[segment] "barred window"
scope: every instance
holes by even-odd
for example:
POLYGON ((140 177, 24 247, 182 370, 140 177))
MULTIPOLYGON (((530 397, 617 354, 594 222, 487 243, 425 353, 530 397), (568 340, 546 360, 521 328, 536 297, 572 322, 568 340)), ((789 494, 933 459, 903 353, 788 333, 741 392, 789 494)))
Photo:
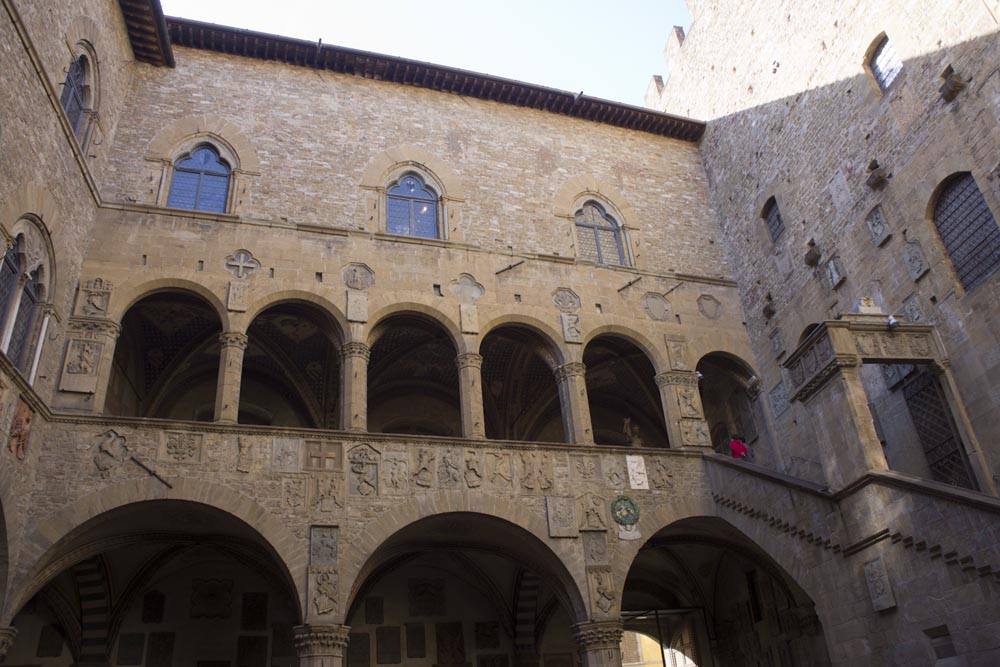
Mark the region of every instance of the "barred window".
POLYGON ((387 205, 386 209, 388 233, 392 234, 434 239, 440 238, 438 219, 438 194, 423 181, 417 174, 407 174, 387 190, 387 205))
POLYGON ((86 57, 82 55, 70 64, 64 84, 60 101, 75 135, 79 138, 85 126, 84 120, 86 113, 89 109, 88 80, 88 63, 86 57))
POLYGON ((175 163, 167 203, 167 207, 214 212, 226 212, 230 174, 230 168, 213 147, 204 144, 197 147, 175 163))
POLYGON ((39 273, 37 270, 31 273, 20 294, 20 300, 14 320, 11 336, 7 350, 7 356, 16 367, 24 373, 27 373, 32 336, 40 293, 39 273))
POLYGON ((621 225, 597 202, 589 201, 576 213, 575 219, 577 235, 578 253, 581 259, 593 261, 599 264, 622 266, 628 265, 621 225))
POLYGON ((1000 267, 1000 230, 971 173, 965 172, 954 175, 944 183, 937 200, 934 212, 934 223, 959 279, 966 290, 971 290, 983 282, 1000 267))
POLYGON ((765 205, 763 215, 772 243, 780 237, 784 231, 784 224, 778 206, 774 197, 771 197, 765 205))
POLYGON ((888 89, 901 71, 902 65, 888 37, 883 36, 871 56, 869 62, 870 69, 880 89, 884 92, 888 89))

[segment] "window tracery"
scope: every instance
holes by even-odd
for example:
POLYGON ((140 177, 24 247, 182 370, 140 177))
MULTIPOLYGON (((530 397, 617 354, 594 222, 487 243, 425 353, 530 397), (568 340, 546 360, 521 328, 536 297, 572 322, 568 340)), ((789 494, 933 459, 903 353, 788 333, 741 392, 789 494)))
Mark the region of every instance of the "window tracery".
POLYGON ((439 196, 432 187, 426 184, 425 180, 415 173, 407 173, 388 189, 386 195, 386 229, 389 234, 435 239, 441 238, 438 211, 439 196))
POLYGON ((211 144, 200 144, 188 153, 179 158, 174 164, 167 203, 167 207, 174 208, 223 213, 227 210, 231 168, 211 144))
POLYGON ((615 218, 606 212, 605 208, 595 201, 589 200, 575 214, 578 254, 579 258, 605 265, 628 266, 629 264, 622 226, 615 218))

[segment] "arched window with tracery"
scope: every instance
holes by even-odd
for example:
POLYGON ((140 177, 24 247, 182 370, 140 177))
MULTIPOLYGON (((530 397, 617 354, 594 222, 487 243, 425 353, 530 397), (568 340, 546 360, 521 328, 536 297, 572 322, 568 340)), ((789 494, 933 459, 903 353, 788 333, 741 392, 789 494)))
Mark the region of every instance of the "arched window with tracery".
POLYGON ((945 248, 950 258, 958 278, 966 290, 971 290, 983 282, 1000 267, 1000 229, 971 173, 964 172, 954 175, 944 182, 935 204, 933 220, 945 248))
POLYGON ((438 219, 438 209, 439 195, 418 174, 408 173, 403 176, 387 190, 386 227, 388 233, 397 235, 436 239, 441 237, 438 219))
POLYGON ((602 205, 594 201, 588 201, 575 213, 575 219, 578 253, 578 258, 604 265, 628 266, 629 264, 622 226, 615 218, 608 213, 602 205))
POLYGON ((44 244, 38 232, 27 221, 23 220, 17 224, 22 228, 16 234, 13 246, 5 255, 0 266, 0 299, 2 299, 0 347, 10 361, 23 373, 27 375, 32 365, 34 351, 37 357, 35 341, 38 337, 39 321, 39 316, 46 294, 47 269, 45 261, 42 257, 44 244))
POLYGON ((69 64, 61 96, 61 105, 64 110, 75 135, 78 139, 82 138, 85 130, 87 113, 91 110, 91 101, 89 81, 90 70, 89 61, 85 55, 80 55, 69 64))
POLYGON ((201 144, 177 160, 174 165, 167 202, 167 207, 174 208, 223 213, 227 210, 231 168, 214 147, 208 144, 201 144))

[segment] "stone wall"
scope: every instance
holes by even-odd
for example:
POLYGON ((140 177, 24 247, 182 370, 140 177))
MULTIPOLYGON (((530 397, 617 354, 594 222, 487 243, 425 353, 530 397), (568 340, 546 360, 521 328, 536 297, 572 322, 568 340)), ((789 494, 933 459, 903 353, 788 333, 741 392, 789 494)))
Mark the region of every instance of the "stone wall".
MULTIPOLYGON (((659 108, 710 119, 702 146, 713 202, 720 215, 757 360, 768 390, 781 395, 779 364, 808 325, 850 311, 859 297, 871 296, 882 309, 902 320, 931 322, 943 336, 957 381, 980 445, 986 450, 994 474, 1000 469, 998 368, 996 359, 995 298, 1000 272, 967 294, 959 283, 930 218, 935 189, 950 173, 971 171, 995 217, 1000 217, 1000 199, 995 178, 1000 89, 992 64, 997 57, 996 14, 982 3, 826 3, 793 9, 767 1, 732 6, 697 2, 691 31, 681 45, 670 48, 669 76, 662 91, 653 86, 649 100, 659 108), (882 31, 888 35, 904 65, 901 74, 884 95, 863 66, 864 55, 882 31), (785 233, 772 243, 761 215, 766 200, 774 195, 785 223, 785 233), (941 99, 941 75, 950 64, 966 86, 951 103, 941 99), (891 238, 874 238, 866 219, 878 205, 891 238), (884 169, 888 182, 875 188, 867 184, 872 159, 884 169), (826 266, 837 257, 844 280, 833 288, 826 266), (815 269, 804 262, 811 241, 820 253, 815 269), (769 320, 762 312, 767 304, 777 311, 769 320)), ((812 436, 808 408, 794 407, 778 418, 778 428, 794 456, 809 460, 812 436)), ((869 393, 885 391, 869 377, 869 393)), ((837 428, 829 421, 816 428, 837 428)))

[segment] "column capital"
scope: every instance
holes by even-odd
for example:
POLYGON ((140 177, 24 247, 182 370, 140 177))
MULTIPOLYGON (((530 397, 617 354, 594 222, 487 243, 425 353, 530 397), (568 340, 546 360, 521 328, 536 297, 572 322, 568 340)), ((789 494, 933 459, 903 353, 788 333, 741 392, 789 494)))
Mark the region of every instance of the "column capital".
POLYGON ((0 659, 5 657, 12 646, 17 636, 18 632, 17 628, 13 627, 0 627, 0 659))
POLYGON ((586 372, 586 367, 584 363, 580 362, 569 362, 556 367, 553 372, 558 383, 572 377, 584 377, 586 372))
POLYGON ((298 657, 341 656, 349 640, 349 626, 343 625, 300 625, 293 628, 295 645, 298 657))
POLYGON ((468 368, 470 367, 479 369, 482 367, 483 359, 482 355, 475 353, 464 353, 456 356, 456 363, 459 369, 468 368))
POLYGON ((248 336, 243 333, 229 331, 231 332, 222 332, 219 336, 220 344, 224 347, 237 347, 242 350, 246 349, 248 342, 248 336))
POLYGON ((369 362, 371 352, 370 348, 364 343, 356 341, 344 343, 341 349, 341 358, 346 359, 349 357, 359 357, 363 358, 365 362, 369 362))
POLYGON ((599 621, 589 621, 573 625, 574 637, 580 649, 587 651, 611 648, 618 649, 623 636, 623 625, 620 619, 599 621))
POLYGON ((654 380, 657 386, 661 388, 665 386, 689 386, 698 387, 698 378, 696 372, 682 371, 666 371, 655 375, 654 380))

